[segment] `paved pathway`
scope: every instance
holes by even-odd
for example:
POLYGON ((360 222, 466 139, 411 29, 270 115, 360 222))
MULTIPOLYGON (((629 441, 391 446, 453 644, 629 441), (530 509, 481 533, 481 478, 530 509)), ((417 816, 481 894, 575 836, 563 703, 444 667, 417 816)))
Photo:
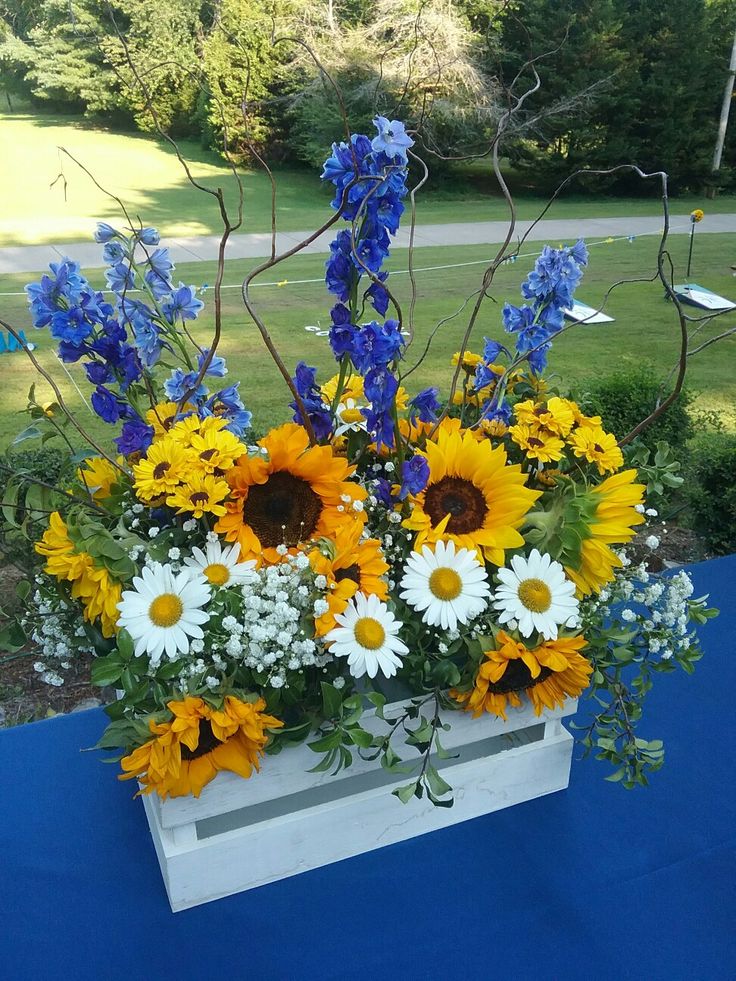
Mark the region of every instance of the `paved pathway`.
MULTIPOLYGON (((589 240, 658 234, 662 227, 662 216, 571 219, 546 219, 535 224, 528 241, 571 242, 581 237, 589 240)), ((67 255, 73 257, 86 269, 104 266, 101 257, 102 247, 94 243, 8 247, 0 249, 0 273, 33 272, 44 270, 50 262, 67 255)), ((415 231, 415 247, 498 244, 504 240, 509 225, 503 221, 436 224, 418 226, 415 231)), ((174 262, 179 263, 216 259, 219 240, 218 236, 198 236, 189 238, 165 240, 174 262)), ((266 233, 236 234, 229 242, 227 256, 232 259, 261 257, 270 253, 270 235, 266 233)), ((706 220, 699 225, 697 234, 736 232, 736 214, 708 214, 706 220)), ((310 232, 282 232, 277 235, 277 250, 281 252, 289 249, 308 236, 310 232)), ((302 251, 309 253, 327 253, 335 232, 334 227, 302 251)), ((671 220, 672 232, 676 234, 688 233, 690 225, 689 215, 672 215, 671 220)), ((410 231, 402 227, 394 240, 393 248, 408 248, 410 231)), ((530 227, 531 221, 520 221, 517 225, 517 235, 521 235, 530 227)))

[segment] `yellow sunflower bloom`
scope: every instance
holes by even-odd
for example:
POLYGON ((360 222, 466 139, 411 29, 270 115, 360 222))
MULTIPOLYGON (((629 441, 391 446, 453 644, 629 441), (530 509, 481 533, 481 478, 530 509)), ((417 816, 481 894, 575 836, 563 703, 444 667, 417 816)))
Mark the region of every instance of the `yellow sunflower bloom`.
POLYGON ((74 544, 69 537, 66 523, 57 511, 50 515, 49 526, 35 546, 36 553, 46 556, 45 571, 59 580, 71 582, 71 597, 82 601, 84 618, 91 623, 98 619, 104 637, 111 637, 115 635, 118 616, 117 604, 121 597, 122 586, 113 580, 105 568, 96 566, 93 557, 86 552, 76 552, 74 544))
POLYGON ((121 760, 122 780, 137 778, 143 786, 139 793, 157 792, 162 799, 190 795, 199 797, 203 788, 222 770, 234 772, 247 779, 260 768, 260 760, 269 738, 267 730, 282 727, 284 722, 264 713, 265 702, 262 698, 252 704, 226 695, 222 710, 215 710, 200 698, 188 697, 179 702, 173 701, 167 705, 173 717, 172 721, 156 724, 153 720, 148 724, 153 738, 121 760))
POLYGON ((519 423, 532 427, 543 427, 552 433, 564 437, 569 433, 574 424, 574 415, 571 403, 567 400, 555 396, 548 399, 546 403, 537 403, 530 399, 516 404, 514 411, 515 417, 519 423))
POLYGON ((486 660, 481 664, 471 689, 465 692, 453 690, 449 693, 477 718, 485 711, 505 719, 508 705, 520 707, 520 693, 525 692, 532 702, 536 715, 540 715, 545 707, 562 706, 566 697, 577 697, 587 686, 593 669, 591 664, 578 652, 587 645, 584 637, 561 637, 529 648, 502 630, 497 633, 495 648, 484 652, 486 660))
MULTIPOLYGON (((483 363, 483 357, 479 354, 467 350, 463 353, 462 362, 462 366, 464 370, 470 374, 475 374, 478 365, 483 363)), ((457 366, 460 359, 460 352, 455 352, 452 357, 450 362, 452 366, 457 366)))
POLYGON ((92 457, 84 460, 83 465, 77 471, 77 479, 89 490, 94 500, 99 501, 103 500, 110 496, 112 486, 117 483, 121 476, 119 470, 103 457, 92 457))
POLYGON ((188 478, 186 483, 177 485, 171 494, 166 498, 166 502, 169 507, 176 508, 176 514, 190 514, 196 519, 202 518, 204 514, 212 514, 220 517, 226 514, 226 508, 224 503, 230 495, 230 488, 227 482, 211 474, 191 473, 188 478))
POLYGON ((343 498, 362 503, 367 495, 363 487, 349 480, 355 469, 329 446, 310 446, 306 431, 299 425, 288 423, 269 432, 257 445, 268 452, 266 456, 242 456, 226 476, 231 489, 231 500, 227 506, 228 513, 218 521, 215 530, 229 541, 239 541, 241 562, 252 559, 274 565, 283 559, 275 549, 282 544, 293 550, 298 544, 322 538, 332 539, 341 526, 366 519, 363 511, 356 512, 343 498))
POLYGON ((621 561, 609 546, 613 544, 624 544, 635 536, 634 526, 641 524, 646 520, 635 508, 644 501, 645 485, 634 482, 637 475, 636 470, 630 469, 613 475, 585 493, 591 497, 595 510, 586 530, 587 534, 582 543, 580 562, 576 568, 565 565, 566 574, 576 585, 581 595, 597 592, 614 578, 614 569, 621 566, 621 561))
POLYGON ((703 220, 704 216, 704 211, 701 209, 694 209, 690 214, 691 219, 693 223, 698 223, 703 220))
POLYGON ((487 560, 501 566, 504 560, 504 550, 520 547, 525 542, 518 530, 524 517, 541 493, 525 487, 526 478, 519 465, 508 465, 505 449, 501 446, 494 447, 486 440, 479 442, 473 433, 439 429, 436 442, 428 442, 423 452, 429 466, 430 474, 427 486, 421 494, 408 497, 413 510, 403 525, 418 533, 413 548, 418 551, 424 543, 453 540, 458 547, 481 551, 487 560))
POLYGON ((618 446, 616 438, 613 434, 607 433, 600 427, 585 425, 575 429, 569 439, 569 444, 575 455, 597 465, 599 474, 611 473, 621 468, 624 462, 622 452, 618 446))
POLYGON ((553 433, 537 426, 529 426, 523 422, 509 428, 509 433, 514 442, 523 450, 528 458, 538 460, 545 463, 559 461, 563 455, 564 447, 563 441, 553 433))
POLYGON ((154 442, 148 450, 145 457, 133 466, 134 486, 139 498, 145 502, 151 502, 163 495, 172 493, 180 482, 186 479, 192 468, 192 455, 179 442, 167 437, 154 442))
POLYGON ((338 530, 327 554, 320 549, 315 549, 310 555, 310 563, 316 575, 324 575, 327 581, 325 598, 330 610, 315 619, 315 635, 322 637, 337 625, 335 615, 344 612, 350 599, 359 591, 366 595, 375 595, 383 601, 388 597, 388 586, 382 578, 390 568, 383 558, 380 541, 373 539, 361 540, 362 526, 357 521, 338 530))

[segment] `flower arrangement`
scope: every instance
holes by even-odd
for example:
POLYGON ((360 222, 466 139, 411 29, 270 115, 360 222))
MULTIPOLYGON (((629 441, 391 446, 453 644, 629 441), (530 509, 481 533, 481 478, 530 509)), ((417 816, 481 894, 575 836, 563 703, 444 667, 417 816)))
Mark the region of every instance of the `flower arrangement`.
MULTIPOLYGON (((63 361, 83 363, 95 413, 111 427, 111 440, 74 458, 77 468, 35 548, 44 561, 23 626, 43 648, 39 670, 54 684, 78 652, 94 650, 93 680, 119 690, 100 747, 121 749, 122 779, 136 778, 143 793, 196 796, 223 769, 247 778, 288 745, 308 739, 322 771, 349 766, 355 754, 378 759, 392 773, 415 767, 410 783, 395 792, 402 801, 425 793, 435 804, 451 804, 451 789, 432 762, 442 756, 440 711, 506 716, 527 699, 538 714, 590 690, 602 707, 582 736, 583 744, 614 765, 612 778, 631 788, 663 763, 662 743, 636 738, 634 728, 653 674, 680 665, 690 672, 700 653, 691 625, 711 614, 683 574, 663 581, 628 560, 624 547, 648 518, 644 484, 604 422, 552 387, 545 377, 548 355, 589 259, 584 243, 544 249, 521 287, 522 303, 501 309, 506 340, 485 339, 481 352, 457 351, 450 394, 405 389, 401 364, 407 341, 383 267, 404 210, 411 139, 400 122, 376 117, 377 134, 334 145, 321 177, 336 187, 332 205, 345 225, 333 240, 324 278, 333 300, 329 338, 337 373, 327 380, 302 361, 291 378, 293 419, 256 439, 239 387, 214 347, 199 348, 188 327, 204 307, 197 287, 174 282, 172 261, 154 228, 98 226, 96 239, 103 247, 109 300, 90 285, 70 258, 51 265, 49 274, 27 287, 33 324, 50 331, 63 361), (368 707, 382 720, 392 678, 413 696, 405 715, 376 735, 360 723, 368 707), (416 760, 400 760, 391 743, 400 721, 417 751, 416 760)), ((39 424, 54 425, 53 414, 34 412, 39 424)))

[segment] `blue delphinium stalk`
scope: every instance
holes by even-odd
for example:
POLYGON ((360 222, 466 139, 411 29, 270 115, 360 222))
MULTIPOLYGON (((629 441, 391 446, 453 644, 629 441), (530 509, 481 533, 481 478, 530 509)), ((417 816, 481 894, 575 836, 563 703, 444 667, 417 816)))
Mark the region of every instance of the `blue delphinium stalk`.
MULTIPOLYGON (((329 407, 325 404, 319 387, 316 382, 317 369, 308 365, 301 360, 297 365, 293 381, 299 395, 316 438, 320 440, 326 440, 333 432, 333 419, 329 407)), ((294 410, 293 421, 303 425, 305 421, 298 403, 294 400, 289 405, 294 410)))

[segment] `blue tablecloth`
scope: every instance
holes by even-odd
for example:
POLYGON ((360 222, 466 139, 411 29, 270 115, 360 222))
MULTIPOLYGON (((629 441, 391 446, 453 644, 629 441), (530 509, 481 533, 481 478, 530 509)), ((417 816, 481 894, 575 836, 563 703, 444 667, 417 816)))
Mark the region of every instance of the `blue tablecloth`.
POLYGON ((176 915, 169 908, 142 807, 97 754, 78 752, 96 741, 104 723, 102 712, 92 711, 0 732, 0 977, 11 979, 143 979, 280 981, 418 979, 537 979, 710 981, 736 977, 736 803, 732 723, 736 690, 735 556, 692 566, 697 593, 708 592, 724 613, 702 630, 706 654, 692 679, 679 673, 658 678, 641 735, 665 738, 668 760, 649 788, 629 792, 603 780, 607 768, 591 760, 575 761, 569 790, 176 915))

